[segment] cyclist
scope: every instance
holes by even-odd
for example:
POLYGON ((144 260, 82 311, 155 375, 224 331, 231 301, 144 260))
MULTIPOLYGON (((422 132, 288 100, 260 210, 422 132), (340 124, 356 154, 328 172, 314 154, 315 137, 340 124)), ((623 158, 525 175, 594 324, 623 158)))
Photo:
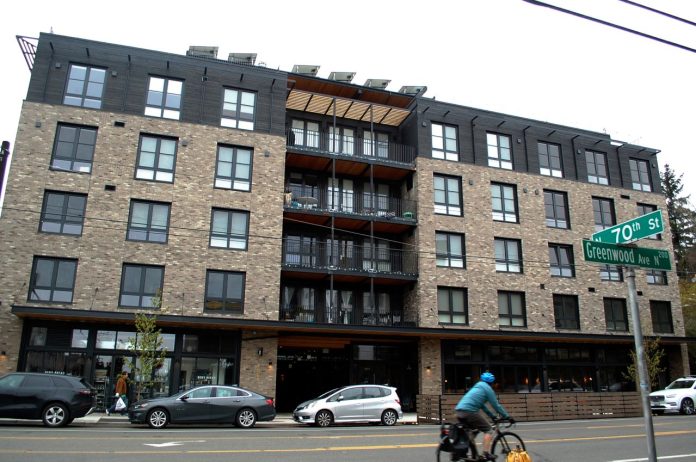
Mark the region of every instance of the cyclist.
POLYGON ((505 409, 500 405, 490 384, 496 380, 493 374, 489 372, 484 372, 480 377, 480 381, 475 384, 461 399, 455 408, 456 415, 459 421, 470 429, 477 429, 484 434, 483 443, 483 451, 482 460, 492 461, 496 459, 490 453, 493 436, 493 430, 491 425, 480 415, 479 411, 482 410, 493 420, 497 417, 484 405, 488 403, 505 419, 514 424, 514 422, 505 409))

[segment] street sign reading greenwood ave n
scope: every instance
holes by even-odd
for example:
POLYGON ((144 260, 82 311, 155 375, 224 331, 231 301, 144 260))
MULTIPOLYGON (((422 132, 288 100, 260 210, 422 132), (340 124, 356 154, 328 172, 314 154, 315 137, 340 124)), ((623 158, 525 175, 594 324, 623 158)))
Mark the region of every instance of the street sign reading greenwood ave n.
POLYGON ((671 270, 671 263, 668 251, 648 248, 630 247, 624 247, 613 244, 604 243, 587 240, 583 240, 583 253, 585 261, 605 264, 616 265, 635 266, 647 269, 663 270, 667 271, 671 270))
POLYGON ((659 209, 649 213, 625 222, 618 224, 595 233, 590 237, 593 241, 616 244, 627 243, 641 239, 664 231, 662 214, 659 209))

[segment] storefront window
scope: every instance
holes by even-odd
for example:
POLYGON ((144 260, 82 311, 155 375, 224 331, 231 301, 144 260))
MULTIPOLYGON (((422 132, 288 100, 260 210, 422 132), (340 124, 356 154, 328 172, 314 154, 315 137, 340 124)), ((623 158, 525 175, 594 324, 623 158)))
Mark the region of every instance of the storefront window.
POLYGON ((99 330, 97 333, 96 348, 101 349, 108 349, 113 350, 115 346, 116 336, 116 331, 103 331, 99 330))
POLYGON ((25 372, 34 372, 76 376, 88 378, 89 369, 91 365, 86 355, 81 353, 56 352, 36 351, 28 351, 25 367, 25 372))
POLYGON ((123 332, 119 331, 117 335, 116 342, 116 350, 128 350, 130 345, 134 345, 136 340, 136 332, 123 332))
POLYGON ((46 344, 47 333, 48 329, 44 327, 33 327, 31 331, 30 339, 29 344, 31 346, 45 346, 46 344))
POLYGON ((87 348, 87 344, 89 335, 89 330, 84 329, 72 329, 72 336, 71 347, 76 348, 87 348))
POLYGON ((200 358, 191 357, 187 358, 182 358, 181 369, 180 367, 179 378, 180 390, 192 388, 201 385, 218 384, 231 385, 235 383, 234 362, 234 358, 200 358))

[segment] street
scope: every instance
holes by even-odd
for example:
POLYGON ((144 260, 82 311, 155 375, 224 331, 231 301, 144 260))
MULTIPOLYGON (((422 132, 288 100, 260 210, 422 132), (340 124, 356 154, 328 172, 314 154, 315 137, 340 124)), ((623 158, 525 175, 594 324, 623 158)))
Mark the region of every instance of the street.
MULTIPOLYGON (((95 423, 75 425, 59 429, 46 429, 38 422, 0 422, 0 462, 50 462, 151 461, 165 459, 169 462, 198 461, 279 461, 306 462, 331 460, 337 462, 360 460, 383 462, 391 461, 408 462, 434 461, 439 427, 434 425, 400 425, 389 427, 364 425, 323 428, 307 427, 287 422, 260 423, 255 429, 245 430, 220 426, 172 427, 157 431, 119 421, 101 420, 95 423)), ((642 418, 519 423, 512 430, 522 437, 535 462, 553 461, 566 462, 637 462, 646 460, 647 448, 642 418)), ((683 461, 696 461, 696 416, 661 416, 654 419, 658 460, 683 461)))

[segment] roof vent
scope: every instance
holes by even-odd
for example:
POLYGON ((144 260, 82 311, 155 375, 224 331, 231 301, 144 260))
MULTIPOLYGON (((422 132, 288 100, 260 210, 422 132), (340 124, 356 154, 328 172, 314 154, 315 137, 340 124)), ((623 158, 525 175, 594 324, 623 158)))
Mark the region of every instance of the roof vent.
POLYGON ((229 53, 228 57, 228 61, 234 63, 239 64, 250 65, 254 65, 256 60, 257 54, 255 53, 229 53))
POLYGON ((329 76, 329 80, 332 80, 342 82, 349 83, 353 80, 355 73, 353 72, 331 72, 329 76))
POLYGON ((372 88, 383 89, 385 89, 391 81, 392 80, 384 79, 369 79, 365 82, 364 86, 372 88))
POLYGON ((304 75, 309 76, 316 76, 320 66, 316 65, 294 65, 293 68, 292 73, 304 75))
POLYGON ((211 58, 217 59, 218 47, 214 46, 190 46, 186 54, 188 56, 200 57, 211 58))
POLYGON ((424 94, 427 89, 427 86, 402 86, 398 92, 404 94, 408 95, 417 96, 424 94))

